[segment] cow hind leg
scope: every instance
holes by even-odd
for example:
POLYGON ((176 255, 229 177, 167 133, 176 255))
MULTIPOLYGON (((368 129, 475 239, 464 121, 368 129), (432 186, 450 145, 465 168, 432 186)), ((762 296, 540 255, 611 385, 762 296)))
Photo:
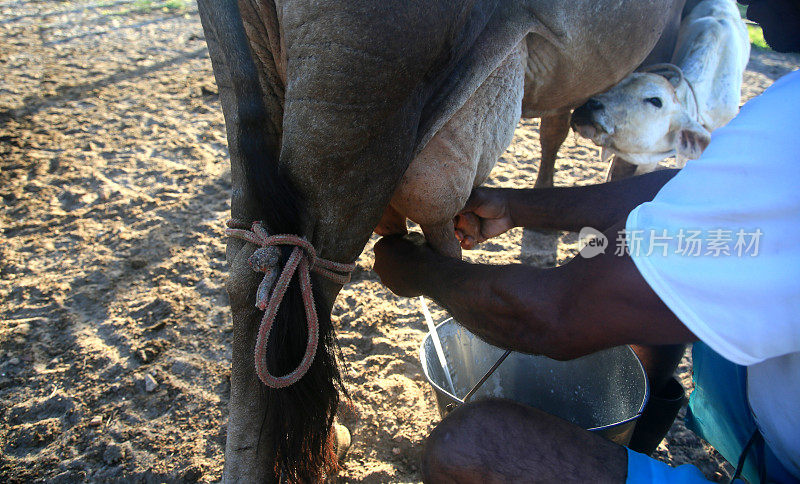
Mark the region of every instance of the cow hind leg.
MULTIPOLYGON (((569 132, 570 110, 555 115, 541 118, 540 135, 542 154, 538 173, 534 188, 548 188, 554 186, 554 169, 558 151, 569 132)), ((523 232, 523 236, 521 252, 523 258, 526 262, 539 267, 549 267, 555 265, 557 258, 557 251, 560 235, 559 231, 529 229, 525 228, 523 232)))
POLYGON ((652 163, 654 164, 644 165, 638 165, 634 173, 635 176, 646 174, 656 170, 658 166, 658 163, 652 163))
POLYGON ((634 176, 637 166, 615 155, 612 160, 607 173, 606 180, 608 182, 614 181, 634 176))
POLYGON ((540 135, 542 154, 537 178, 534 187, 539 188, 552 187, 554 182, 554 169, 558 151, 569 133, 570 111, 565 111, 555 115, 541 118, 540 135))

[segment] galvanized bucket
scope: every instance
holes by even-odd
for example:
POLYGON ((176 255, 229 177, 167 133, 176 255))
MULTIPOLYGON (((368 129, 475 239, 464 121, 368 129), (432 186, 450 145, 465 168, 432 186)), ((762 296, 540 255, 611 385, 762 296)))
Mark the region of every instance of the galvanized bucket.
MULTIPOLYGON (((635 424, 648 399, 649 389, 646 376, 640 361, 629 346, 620 346, 563 363, 546 357, 513 352, 471 397, 470 401, 488 397, 506 398, 535 407, 597 433, 621 445, 626 445, 630 440, 635 424)), ((463 403, 463 398, 505 352, 501 349, 487 344, 451 319, 436 326, 455 390, 455 395, 451 392, 435 351, 430 332, 426 335, 420 348, 420 358, 425 376, 434 388, 440 413, 444 417, 450 410, 463 403)))

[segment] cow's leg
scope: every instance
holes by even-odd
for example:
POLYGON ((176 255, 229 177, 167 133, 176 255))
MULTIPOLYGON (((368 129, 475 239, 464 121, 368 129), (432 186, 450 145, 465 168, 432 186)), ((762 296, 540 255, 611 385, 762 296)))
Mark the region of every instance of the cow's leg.
POLYGON ((613 156, 613 157, 607 173, 606 180, 608 182, 626 178, 634 175, 637 169, 637 165, 630 163, 616 155, 613 156))
POLYGON ((540 126, 541 158, 538 174, 534 187, 539 188, 552 187, 554 182, 554 169, 559 149, 568 135, 569 131, 570 112, 567 111, 557 114, 541 118, 540 126))
POLYGON ((642 175, 648 173, 649 173, 657 169, 658 165, 657 161, 656 163, 645 165, 638 165, 634 173, 634 176, 642 175))
MULTIPOLYGON (((481 15, 511 15, 505 9, 481 10, 469 2, 433 2, 418 0, 403 2, 402 15, 398 15, 397 3, 360 0, 345 2, 324 2, 324 16, 316 3, 287 0, 280 5, 282 42, 286 49, 287 75, 283 115, 280 164, 303 200, 304 209, 299 233, 312 243, 320 257, 343 263, 354 261, 362 251, 411 160, 523 38, 524 24, 516 28, 500 18, 486 36, 479 34, 495 22, 494 17, 479 22, 481 15), (464 42, 475 42, 474 49, 464 42)), ((271 420, 274 428, 291 431, 282 443, 283 432, 278 432, 276 446, 285 445, 289 450, 282 453, 286 466, 310 476, 314 463, 301 451, 306 448, 320 456, 319 438, 330 434, 330 427, 322 428, 332 410, 335 370, 329 369, 299 381, 300 388, 276 405, 283 420, 271 420)), ((314 281, 318 314, 328 322, 320 327, 321 343, 316 357, 332 355, 335 344, 329 313, 341 286, 317 277, 314 281)), ((300 306, 293 327, 302 327, 300 306)))
MULTIPOLYGON (((539 188, 553 187, 554 181, 554 169, 559 149, 569 132, 570 111, 565 112, 541 118, 540 127, 541 159, 538 173, 534 187, 539 188)), ((523 236, 521 252, 523 260, 528 263, 541 267, 549 267, 555 265, 557 257, 557 250, 560 231, 529 229, 525 228, 523 232, 523 236)))
POLYGON ((247 260, 252 254, 256 246, 237 240, 230 240, 228 246, 229 276, 227 287, 231 305, 233 329, 229 411, 225 457, 225 482, 269 482, 276 479, 273 470, 274 464, 270 429, 262 425, 268 409, 267 395, 254 370, 253 358, 260 313, 256 310, 254 298, 259 281, 256 273, 250 269, 247 260))
MULTIPOLYGON (((224 482, 274 482, 278 480, 274 472, 274 452, 270 425, 264 425, 268 407, 268 395, 255 373, 253 359, 257 329, 261 313, 255 308, 255 293, 261 277, 249 267, 247 261, 256 246, 237 239, 229 239, 227 249, 229 276, 226 286, 230 299, 233 329, 231 377, 224 475, 224 482)), ((242 119, 235 84, 242 90, 243 70, 252 67, 236 2, 200 0, 198 6, 225 116, 231 162, 232 192, 232 215, 243 220, 252 220, 258 203, 248 187, 239 126, 242 119)), ((279 123, 281 108, 273 106, 270 110, 276 114, 275 124, 279 123)), ((264 123, 263 128, 269 134, 269 123, 264 123)), ((272 132, 271 136, 275 141, 280 135, 272 132)))
POLYGON ((557 253, 560 234, 560 231, 549 230, 545 229, 532 229, 524 228, 521 245, 521 261, 527 264, 543 268, 556 266, 557 261, 557 253))
MULTIPOLYGON (((301 234, 311 243, 320 257, 343 263, 354 261, 365 245, 409 162, 522 39, 533 17, 510 9, 486 9, 468 2, 405 1, 401 17, 392 2, 327 2, 322 16, 318 5, 300 1, 242 2, 243 29, 235 0, 201 0, 200 8, 226 120, 233 179, 232 216, 248 221, 264 220, 271 233, 301 234)), ((326 445, 338 397, 330 310, 341 285, 312 275, 321 341, 307 375, 286 389, 268 389, 256 379, 253 367, 253 346, 261 313, 254 310, 254 295, 261 275, 250 270, 246 261, 256 247, 231 239, 228 249, 231 278, 229 287, 234 318, 234 351, 225 480, 255 482, 274 480, 274 464, 278 459, 284 471, 297 481, 316 482, 331 459, 326 445)), ((282 343, 267 345, 267 366, 280 376, 294 369, 306 345, 305 314, 298 284, 292 283, 271 331, 282 343)))
POLYGON ((454 231, 454 226, 451 219, 446 222, 441 224, 421 225, 422 230, 428 243, 438 252, 443 255, 459 259, 461 258, 461 249, 459 241, 455 238, 454 231))
MULTIPOLYGON (((539 188, 552 187, 554 182, 554 168, 559 148, 566 138, 569 131, 570 112, 566 111, 551 116, 543 117, 540 124, 540 138, 542 154, 537 177, 534 187, 539 188)), ((555 265, 557 257, 557 251, 560 231, 529 229, 525 228, 523 234, 521 253, 524 262, 541 267, 550 267, 555 265)))

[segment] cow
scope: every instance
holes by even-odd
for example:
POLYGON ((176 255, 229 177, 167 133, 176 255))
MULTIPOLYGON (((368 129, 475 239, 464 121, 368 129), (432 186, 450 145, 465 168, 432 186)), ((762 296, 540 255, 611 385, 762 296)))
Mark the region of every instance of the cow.
MULTIPOLYGON (((733 0, 703 0, 682 21, 672 63, 653 66, 631 74, 607 92, 594 96, 573 112, 572 129, 603 148, 604 155, 613 155, 637 166, 634 175, 653 171, 661 160, 676 154, 681 167, 685 160, 698 158, 710 141, 710 132, 726 124, 738 112, 743 74, 749 59, 750 47, 748 31, 733 0)), ((612 166, 608 174, 616 172, 612 166)))
MULTIPOLYGON (((435 167, 440 153, 423 154, 428 146, 447 146, 449 137, 469 145, 442 156, 457 156, 461 150, 479 160, 490 159, 509 138, 518 111, 527 116, 559 116, 620 81, 640 64, 661 38, 673 35, 684 0, 501 0, 407 1, 199 0, 198 5, 226 122, 233 184, 228 247, 229 277, 227 283, 233 320, 231 385, 224 476, 225 481, 274 482, 280 473, 292 481, 317 481, 335 469, 331 429, 342 385, 335 358, 335 340, 330 314, 333 303, 360 253, 391 202, 408 168, 421 159, 435 167), (495 108, 504 120, 496 130, 490 122, 464 137, 470 116, 485 116, 495 108), (487 91, 494 91, 504 106, 493 106, 487 91)), ((414 204, 448 204, 452 212, 461 202, 420 197, 414 204)), ((436 197, 463 197, 461 184, 457 193, 437 193, 436 197)), ((449 253, 441 237, 437 250, 449 253)))

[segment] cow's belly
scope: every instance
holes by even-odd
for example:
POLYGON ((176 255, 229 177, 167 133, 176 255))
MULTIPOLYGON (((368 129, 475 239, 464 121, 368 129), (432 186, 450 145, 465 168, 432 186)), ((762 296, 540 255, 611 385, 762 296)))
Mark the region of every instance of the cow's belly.
POLYGON ((451 223, 452 219, 464 206, 473 187, 480 185, 486 178, 497 160, 511 142, 515 128, 520 118, 523 89, 524 66, 522 60, 522 45, 507 57, 445 125, 441 128, 420 153, 411 162, 391 200, 391 207, 422 226, 451 223))

